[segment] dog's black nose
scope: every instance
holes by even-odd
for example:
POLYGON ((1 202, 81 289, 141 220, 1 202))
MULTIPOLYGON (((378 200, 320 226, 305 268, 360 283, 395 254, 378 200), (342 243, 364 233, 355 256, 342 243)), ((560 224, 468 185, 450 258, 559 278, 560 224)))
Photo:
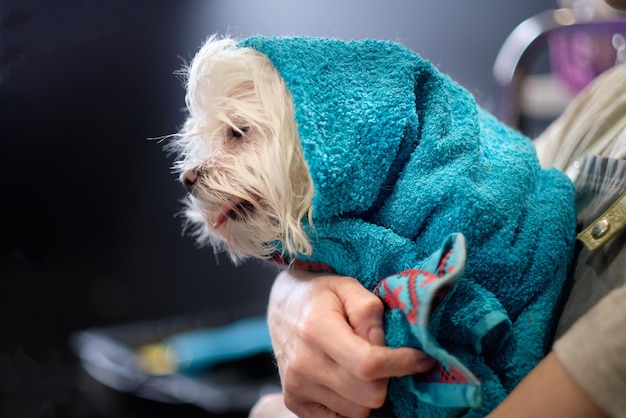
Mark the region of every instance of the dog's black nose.
POLYGON ((181 181, 189 193, 192 193, 195 183, 197 180, 198 176, 197 171, 193 170, 187 170, 182 173, 181 177, 181 181))

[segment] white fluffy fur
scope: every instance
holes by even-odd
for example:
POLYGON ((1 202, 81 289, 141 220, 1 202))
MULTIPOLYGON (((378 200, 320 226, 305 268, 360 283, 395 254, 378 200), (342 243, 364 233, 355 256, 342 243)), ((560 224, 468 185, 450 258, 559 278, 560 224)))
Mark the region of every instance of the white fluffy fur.
POLYGON ((279 251, 291 253, 311 253, 311 245, 301 223, 306 216, 310 220, 313 185, 304 160, 294 119, 292 99, 282 79, 266 56, 250 48, 235 48, 235 39, 212 36, 204 44, 183 73, 186 79, 188 118, 172 144, 179 156, 175 168, 183 178, 187 169, 198 175, 189 196, 185 213, 187 222, 200 243, 212 245, 216 251, 227 250, 233 260, 238 261, 247 257, 267 258, 279 251), (222 209, 236 201, 246 201, 254 210, 239 210, 238 216, 227 221, 217 228, 213 227, 222 209))

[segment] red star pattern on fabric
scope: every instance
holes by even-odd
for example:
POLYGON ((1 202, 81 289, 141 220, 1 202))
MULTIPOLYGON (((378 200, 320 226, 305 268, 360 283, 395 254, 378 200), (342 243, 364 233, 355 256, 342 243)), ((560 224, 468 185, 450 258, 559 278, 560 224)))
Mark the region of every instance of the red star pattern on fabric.
POLYGON ((438 362, 436 366, 427 374, 416 377, 416 379, 422 382, 434 382, 454 384, 463 384, 468 382, 468 379, 457 370, 451 366, 449 370, 446 370, 442 363, 438 362))

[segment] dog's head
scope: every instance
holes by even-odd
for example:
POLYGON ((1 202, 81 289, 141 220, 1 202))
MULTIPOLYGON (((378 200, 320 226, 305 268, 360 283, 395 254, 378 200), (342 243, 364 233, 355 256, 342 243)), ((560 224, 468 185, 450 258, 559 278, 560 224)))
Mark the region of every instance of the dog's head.
POLYGON ((268 258, 280 253, 290 258, 319 257, 320 243, 327 238, 323 225, 331 228, 337 220, 351 218, 380 221, 376 217, 391 194, 412 152, 420 142, 420 127, 416 102, 436 97, 433 114, 446 114, 448 102, 444 96, 430 94, 431 86, 440 86, 432 65, 401 45, 386 41, 349 41, 327 38, 255 36, 241 40, 210 38, 201 48, 184 72, 187 84, 188 119, 172 144, 180 156, 176 168, 189 192, 186 219, 201 243, 209 243, 217 250, 226 249, 235 260, 247 257, 268 258))
POLYGON ((219 39, 213 35, 201 48, 183 72, 186 83, 186 99, 188 118, 171 145, 179 155, 175 167, 188 192, 185 214, 186 223, 201 244, 211 244, 216 251, 227 250, 234 262, 247 257, 268 258, 280 252, 307 254, 311 252, 309 240, 302 227, 302 220, 310 216, 313 185, 303 157, 294 116, 292 100, 283 80, 265 55, 250 48, 237 48, 235 40, 228 38, 219 39))

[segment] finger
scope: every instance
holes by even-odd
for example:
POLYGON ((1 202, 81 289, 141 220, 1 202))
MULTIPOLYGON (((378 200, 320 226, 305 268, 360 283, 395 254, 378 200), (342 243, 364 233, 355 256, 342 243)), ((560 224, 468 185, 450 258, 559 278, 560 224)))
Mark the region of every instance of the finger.
POLYGON ((323 315, 304 315, 298 326, 299 337, 309 346, 317 347, 319 351, 329 356, 335 363, 348 370, 355 376, 364 380, 371 381, 382 378, 402 376, 428 371, 434 365, 434 361, 421 351, 408 348, 393 349, 386 347, 372 345, 366 340, 358 336, 346 319, 345 308, 340 299, 358 299, 347 297, 346 288, 353 292, 360 292, 362 300, 371 299, 371 293, 367 292, 355 279, 343 278, 332 282, 335 287, 333 295, 337 303, 330 302, 325 305, 327 309, 323 315), (342 281, 347 282, 352 281, 359 286, 343 285, 342 281))
MULTIPOLYGON (((302 364, 294 364, 290 371, 298 374, 299 378, 290 374, 285 377, 286 388, 294 384, 298 393, 310 393, 310 388, 306 389, 300 386, 308 381, 315 382, 325 386, 345 399, 367 408, 377 408, 382 406, 387 396, 387 377, 409 375, 428 371, 436 364, 435 360, 414 349, 408 348, 391 349, 383 347, 374 347, 382 350, 383 362, 376 366, 367 366, 369 359, 364 360, 364 365, 359 365, 351 370, 349 365, 337 364, 331 361, 330 357, 326 357, 327 360, 319 363, 311 362, 303 366, 307 368, 306 373, 300 368, 302 364), (416 365, 411 363, 416 356, 421 360, 416 365), (379 374, 384 377, 377 377, 377 366, 379 370, 379 374), (373 367, 369 371, 367 367, 373 367)), ((323 398, 313 397, 318 401, 323 401, 323 398)))
POLYGON ((312 382, 318 382, 322 388, 317 392, 313 391, 309 388, 306 392, 311 398, 311 399, 327 405, 330 398, 326 395, 327 389, 337 395, 333 410, 339 412, 343 409, 338 406, 345 402, 350 406, 357 405, 369 409, 381 407, 386 399, 388 379, 379 379, 372 381, 362 380, 336 365, 333 364, 331 368, 325 370, 321 368, 316 369, 317 373, 311 375, 312 382))
MULTIPOLYGON (((389 373, 383 373, 383 377, 400 377, 429 371, 437 364, 436 360, 420 350, 408 347, 395 348, 383 347, 376 348, 371 358, 372 364, 369 366, 375 370, 385 370, 389 373)), ((379 373, 374 375, 378 377, 379 373)))
POLYGON ((294 397, 298 396, 321 403, 326 404, 323 394, 315 394, 315 388, 319 386, 327 388, 335 392, 342 398, 352 403, 369 408, 375 408, 381 406, 386 396, 387 390, 387 379, 380 379, 369 381, 358 378, 315 347, 305 344, 296 346, 297 353, 283 360, 281 371, 281 376, 284 390, 294 397))
POLYGON ((342 397, 335 392, 321 385, 317 385, 310 389, 307 398, 296 398, 286 391, 284 395, 284 401, 287 408, 293 412, 300 418, 338 418, 342 417, 351 418, 363 418, 368 416, 371 410, 348 400, 342 397))
POLYGON ((266 395, 260 398, 258 402, 254 405, 249 414, 248 418, 299 418, 286 408, 282 393, 275 393, 266 395))
POLYGON ((334 320, 325 322, 327 329, 321 330, 311 330, 317 337, 316 344, 337 363, 359 378, 371 381, 383 378, 404 376, 429 370, 434 364, 433 360, 423 352, 410 348, 404 348, 392 349, 387 347, 375 346, 353 333, 349 324, 345 321, 334 320))
POLYGON ((384 307, 382 301, 377 296, 370 292, 357 281, 350 278, 344 278, 346 279, 336 283, 337 288, 336 291, 337 296, 344 307, 347 318, 355 333, 357 335, 374 345, 384 345, 385 341, 383 327, 383 317, 384 307))
MULTIPOLYGON (((345 277, 340 281, 334 281, 335 293, 344 307, 349 322, 355 334, 373 345, 384 346, 385 340, 383 326, 383 318, 384 306, 380 298, 370 292, 359 282, 353 278, 345 277)), ((374 373, 373 378, 400 376, 424 372, 430 370, 436 362, 421 351, 401 349, 392 351, 385 360, 385 353, 379 355, 384 358, 378 366, 375 359, 371 360, 370 367, 375 370, 379 368, 388 370, 389 375, 374 373)), ((356 360, 357 356, 350 356, 356 360)), ((367 346, 363 346, 366 351, 367 346)), ((351 351, 343 351, 347 353, 351 351)))

